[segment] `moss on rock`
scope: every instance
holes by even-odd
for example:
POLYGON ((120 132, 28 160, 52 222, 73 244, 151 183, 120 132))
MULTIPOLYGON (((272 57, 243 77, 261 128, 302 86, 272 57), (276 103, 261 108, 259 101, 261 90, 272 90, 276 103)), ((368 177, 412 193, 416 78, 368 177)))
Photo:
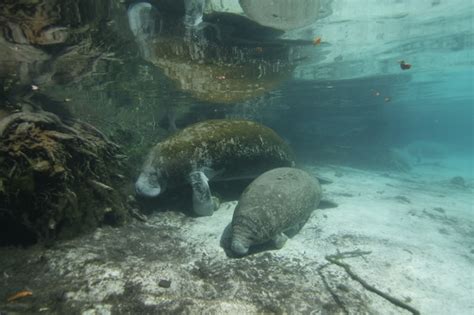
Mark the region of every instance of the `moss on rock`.
POLYGON ((54 114, 42 111, 35 113, 19 112, 0 120, 0 187, 0 244, 31 244, 37 241, 47 241, 59 238, 68 238, 83 232, 92 230, 99 225, 105 223, 120 224, 128 218, 128 211, 124 189, 126 183, 124 173, 126 169, 116 157, 120 153, 120 149, 108 140, 98 131, 88 124, 76 121, 67 124, 63 122, 54 114))

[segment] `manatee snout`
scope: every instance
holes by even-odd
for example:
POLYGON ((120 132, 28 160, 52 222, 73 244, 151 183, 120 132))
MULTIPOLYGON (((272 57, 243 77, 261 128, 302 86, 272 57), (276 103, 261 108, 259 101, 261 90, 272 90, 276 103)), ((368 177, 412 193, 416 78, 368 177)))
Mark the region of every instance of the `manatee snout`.
POLYGON ((247 254, 249 249, 249 246, 245 244, 244 243, 244 242, 238 239, 233 239, 231 243, 231 249, 233 253, 239 256, 243 256, 247 254))
POLYGON ((140 175, 135 184, 135 190, 137 195, 145 197, 157 197, 163 190, 160 184, 160 178, 157 172, 151 171, 143 171, 140 175))

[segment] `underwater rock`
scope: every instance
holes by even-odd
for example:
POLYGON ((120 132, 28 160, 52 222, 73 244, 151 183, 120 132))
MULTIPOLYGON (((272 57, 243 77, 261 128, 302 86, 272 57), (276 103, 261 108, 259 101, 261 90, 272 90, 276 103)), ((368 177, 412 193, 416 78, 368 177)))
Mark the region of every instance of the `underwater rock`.
POLYGON ((243 193, 235 209, 231 225, 231 250, 238 255, 246 255, 250 246, 262 244, 271 240, 277 248, 282 248, 287 239, 287 235, 295 235, 308 219, 311 213, 319 204, 322 192, 319 182, 304 171, 294 168, 277 168, 264 173, 252 182, 243 193))
POLYGON ((170 288, 171 284, 171 281, 169 280, 161 279, 158 284, 159 287, 166 288, 170 288))
POLYGON ((294 157, 290 148, 272 129, 251 121, 222 119, 205 121, 187 127, 164 141, 157 144, 151 151, 142 168, 142 172, 136 182, 136 191, 139 195, 147 197, 155 197, 161 194, 167 188, 178 187, 190 182, 193 189, 193 210, 198 215, 212 215, 215 208, 209 189, 208 181, 227 180, 247 178, 253 178, 272 168, 294 165, 294 157))
POLYGON ((156 27, 158 12, 150 3, 146 2, 139 2, 130 6, 127 11, 128 20, 130 29, 137 40, 146 40, 157 34, 156 27))
POLYGON ((126 172, 125 167, 114 157, 121 152, 119 148, 96 129, 85 122, 73 121, 64 122, 52 112, 40 111, 34 112, 16 112, 0 120, 0 245, 29 245, 39 241, 49 241, 61 238, 70 238, 83 232, 92 230, 103 223, 120 224, 126 221, 129 216, 125 196, 122 190, 126 185, 126 178, 117 176, 126 172))

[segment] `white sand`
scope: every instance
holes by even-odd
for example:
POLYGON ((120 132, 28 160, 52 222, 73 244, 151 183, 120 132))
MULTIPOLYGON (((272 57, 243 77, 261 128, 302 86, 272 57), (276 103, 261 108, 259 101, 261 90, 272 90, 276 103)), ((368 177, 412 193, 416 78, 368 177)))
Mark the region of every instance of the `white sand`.
MULTIPOLYGON (((378 173, 335 166, 317 167, 304 167, 307 171, 334 179, 334 184, 323 185, 325 195, 339 204, 337 208, 316 210, 300 233, 288 241, 284 248, 271 254, 289 258, 303 258, 308 261, 325 262, 325 255, 358 249, 372 252, 364 258, 345 259, 355 273, 377 288, 409 303, 424 314, 474 314, 474 228, 472 178, 466 178, 470 188, 459 188, 448 182, 456 170, 433 166, 415 169, 408 173, 378 173)), ((196 219, 194 225, 188 227, 186 237, 202 244, 202 250, 217 260, 226 258, 218 240, 224 227, 229 224, 236 202, 222 204, 220 209, 211 217, 196 219)), ((397 313, 396 309, 386 308, 388 303, 377 297, 372 304, 383 313, 397 313)), ((345 273, 340 267, 337 272, 345 273)))
POLYGON ((24 286, 33 290, 35 298, 19 303, 0 303, 0 311, 22 312, 26 307, 36 313, 58 309, 68 313, 97 314, 130 313, 197 314, 252 314, 259 313, 312 314, 410 314, 352 280, 343 268, 333 264, 318 270, 329 262, 324 256, 359 250, 371 252, 364 256, 342 259, 353 272, 372 286, 410 305, 424 314, 474 314, 474 257, 473 178, 458 170, 436 163, 429 163, 406 173, 371 172, 337 166, 305 167, 308 172, 334 179, 334 183, 323 186, 325 196, 340 204, 337 208, 316 209, 302 230, 280 250, 268 250, 237 259, 227 257, 219 242, 224 230, 230 222, 237 201, 223 203, 212 217, 193 218, 183 213, 170 211, 153 213, 146 223, 134 222, 119 228, 103 227, 90 234, 56 244, 51 248, 1 249, 0 257, 8 258, 3 265, 4 295, 24 286), (465 175, 467 188, 457 187, 449 182, 453 175, 465 175), (170 287, 160 286, 160 280, 170 280, 170 287))

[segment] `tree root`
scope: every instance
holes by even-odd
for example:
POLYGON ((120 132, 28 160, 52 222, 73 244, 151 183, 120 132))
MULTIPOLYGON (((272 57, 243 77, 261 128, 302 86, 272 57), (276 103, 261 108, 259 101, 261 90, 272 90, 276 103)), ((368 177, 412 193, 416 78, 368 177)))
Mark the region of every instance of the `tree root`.
POLYGON ((331 295, 334 300, 339 307, 340 308, 341 308, 345 315, 346 314, 350 314, 348 310, 346 308, 344 304, 336 293, 330 286, 326 278, 322 272, 322 269, 328 266, 328 264, 326 264, 319 268, 318 269, 317 271, 322 280, 325 287, 331 295))
POLYGON ((103 133, 87 123, 72 119, 65 121, 55 114, 35 108, 31 109, 26 104, 21 111, 9 115, 0 120, 0 208, 9 210, 6 216, 2 213, 0 224, 0 230, 4 230, 9 226, 17 226, 21 228, 9 230, 4 239, 0 239, 0 244, 16 244, 17 240, 22 244, 30 245, 38 241, 48 241, 60 238, 67 238, 92 229, 104 223, 111 224, 121 224, 131 217, 126 199, 126 177, 115 176, 128 171, 125 164, 115 156, 121 155, 120 147, 107 139, 103 133))
MULTIPOLYGON (((330 262, 328 263, 337 265, 343 268, 348 275, 354 280, 358 282, 367 290, 376 294, 385 299, 396 306, 404 309, 410 312, 415 315, 419 315, 421 313, 414 308, 398 299, 380 290, 369 284, 363 279, 353 272, 348 264, 347 264, 339 260, 345 258, 360 257, 364 257, 372 252, 366 252, 357 250, 355 251, 339 253, 333 255, 329 255, 324 258, 330 262)), ((345 310, 342 306, 338 298, 335 299, 339 306, 341 306, 345 310)), ((319 268, 319 272, 324 268, 330 264, 327 264, 319 268)))
POLYGON ((24 122, 41 123, 47 125, 53 125, 58 123, 54 118, 48 115, 37 115, 32 113, 24 112, 19 112, 10 115, 0 120, 0 137, 2 137, 7 129, 11 126, 16 123, 18 124, 24 122))

